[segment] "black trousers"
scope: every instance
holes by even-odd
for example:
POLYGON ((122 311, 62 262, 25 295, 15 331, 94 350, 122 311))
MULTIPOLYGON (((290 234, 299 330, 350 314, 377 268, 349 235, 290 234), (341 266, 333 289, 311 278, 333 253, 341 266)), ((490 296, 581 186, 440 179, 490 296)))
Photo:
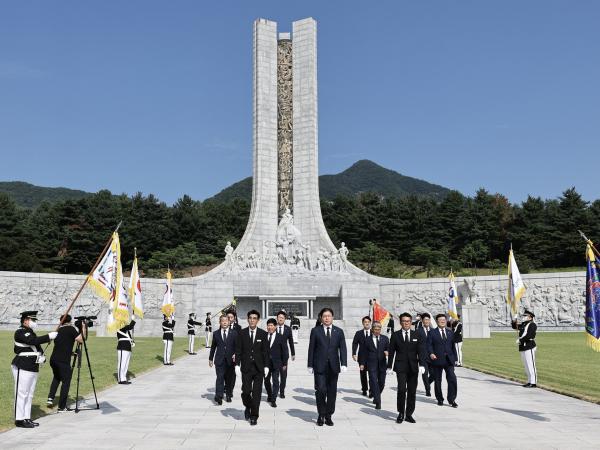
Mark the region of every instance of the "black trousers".
POLYGON ((279 390, 280 394, 284 394, 286 386, 287 376, 287 370, 288 366, 287 361, 283 363, 279 369, 279 390))
POLYGON ((335 372, 329 367, 327 367, 326 371, 322 373, 315 373, 316 397, 317 408, 319 416, 331 416, 335 412, 335 408, 338 378, 339 374, 335 372))
POLYGON ((268 375, 264 379, 264 383, 268 399, 271 401, 275 401, 280 391, 280 381, 279 379, 281 371, 281 367, 277 367, 270 370, 268 375))
POLYGON ((434 377, 433 372, 431 366, 427 363, 424 362, 423 365, 425 371, 422 375, 422 379, 426 393, 430 395, 431 387, 431 383, 434 382, 434 377))
POLYGON ((397 396, 397 410, 400 414, 404 414, 406 416, 410 416, 414 413, 416 400, 416 390, 418 382, 418 371, 414 372, 410 371, 410 372, 396 372, 398 385, 397 396))
POLYGON ((362 370, 364 371, 360 371, 360 375, 361 387, 362 391, 365 392, 369 389, 368 375, 368 371, 366 370, 362 370))
POLYGON ((455 401, 457 396, 457 379, 454 370, 454 366, 450 364, 443 366, 430 366, 433 370, 435 385, 434 383, 435 396, 438 401, 444 401, 444 398, 442 390, 442 377, 444 370, 446 374, 447 390, 447 400, 450 404, 455 401))
MULTIPOLYGON (((231 377, 231 371, 235 375, 235 365, 220 364, 222 365, 215 365, 216 374, 215 397, 218 399, 223 399, 224 394, 230 395, 230 390, 229 392, 231 377)), ((231 386, 231 390, 233 389, 231 386)))
POLYGON ((386 367, 384 366, 383 368, 373 367, 375 368, 368 367, 368 373, 370 384, 370 390, 374 398, 375 402, 379 404, 381 403, 381 393, 384 389, 386 377, 386 367))
POLYGON ((60 362, 51 360, 50 363, 53 373, 53 380, 52 380, 48 397, 53 399, 55 397, 59 384, 62 382, 58 408, 62 409, 66 408, 67 404, 68 395, 70 387, 72 372, 71 366, 69 362, 60 362))
POLYGON ((224 376, 224 382, 225 384, 224 389, 227 396, 232 397, 236 379, 235 365, 226 365, 224 376))
POLYGON ((262 388, 264 376, 263 371, 260 371, 254 366, 247 371, 242 373, 242 401, 244 406, 250 409, 250 418, 258 419, 259 415, 259 410, 262 393, 262 388))

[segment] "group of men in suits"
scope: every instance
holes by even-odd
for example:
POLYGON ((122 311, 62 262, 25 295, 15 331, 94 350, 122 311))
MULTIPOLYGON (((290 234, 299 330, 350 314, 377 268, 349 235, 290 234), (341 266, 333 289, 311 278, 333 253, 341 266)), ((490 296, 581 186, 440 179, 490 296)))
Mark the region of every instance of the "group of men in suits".
POLYGON ((415 423, 414 415, 416 400, 416 391, 419 373, 422 375, 427 397, 431 396, 430 386, 433 381, 437 404, 443 407, 442 377, 445 372, 448 388, 446 399, 450 406, 456 408, 457 382, 454 369, 457 359, 456 348, 454 344, 454 333, 448 326, 445 314, 436 315, 437 329, 430 326, 431 316, 426 313, 421 315, 420 326, 414 330, 412 316, 408 313, 402 313, 400 317, 400 329, 392 334, 391 339, 381 334, 382 326, 378 321, 372 323, 369 317, 362 318, 363 328, 357 332, 353 340, 352 353, 360 368, 362 393, 366 396, 365 380, 368 372, 369 388, 369 395, 373 400, 376 409, 381 409, 381 393, 385 385, 386 375, 396 374, 398 387, 397 394, 397 423, 407 422, 415 423))
POLYGON ((245 417, 252 425, 256 425, 258 420, 263 383, 267 393, 268 401, 272 407, 277 407, 276 397, 285 398, 285 391, 289 358, 295 359, 295 349, 290 327, 285 325, 286 313, 282 311, 277 314, 277 319, 268 319, 266 331, 258 327, 260 313, 254 309, 247 313, 248 327, 242 329, 237 322, 236 312, 232 310, 219 317, 219 330, 214 331, 208 364, 216 370, 215 402, 221 406, 224 396, 226 402, 231 402, 237 374, 242 377, 242 401, 245 408, 245 417))

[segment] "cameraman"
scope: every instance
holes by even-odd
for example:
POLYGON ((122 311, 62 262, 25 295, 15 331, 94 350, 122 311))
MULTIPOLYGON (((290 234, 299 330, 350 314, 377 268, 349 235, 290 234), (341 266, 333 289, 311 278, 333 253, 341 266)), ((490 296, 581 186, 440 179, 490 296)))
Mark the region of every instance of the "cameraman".
POLYGON ((77 325, 79 329, 73 325, 71 315, 61 315, 60 322, 61 324, 58 330, 58 334, 54 342, 54 348, 49 362, 53 372, 53 378, 48 396, 47 405, 53 407, 54 398, 60 382, 62 383, 58 407, 58 412, 69 411, 66 405, 69 391, 72 374, 71 357, 73 354, 73 346, 75 342, 82 343, 87 334, 87 327, 85 321, 78 321, 77 325))

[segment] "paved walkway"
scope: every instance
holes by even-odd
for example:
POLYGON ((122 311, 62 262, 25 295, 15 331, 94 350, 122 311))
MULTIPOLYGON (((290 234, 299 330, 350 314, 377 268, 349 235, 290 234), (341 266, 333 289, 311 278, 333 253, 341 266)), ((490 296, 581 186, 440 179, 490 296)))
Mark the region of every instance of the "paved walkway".
POLYGON ((163 367, 139 377, 130 385, 118 385, 99 394, 102 410, 50 415, 40 419, 40 427, 33 429, 14 429, 0 435, 0 448, 20 449, 115 448, 154 448, 158 449, 193 448, 229 449, 280 448, 321 448, 330 450, 371 447, 394 448, 597 448, 600 441, 600 406, 537 389, 524 389, 514 383, 466 369, 458 369, 459 383, 458 409, 439 407, 419 389, 415 414, 416 424, 395 424, 395 377, 390 377, 383 398, 382 410, 376 412, 369 400, 360 395, 358 370, 354 364, 346 374, 341 374, 334 427, 317 427, 311 376, 306 371, 306 340, 299 344, 299 357, 291 365, 286 399, 279 400, 276 410, 263 401, 258 427, 251 427, 243 418, 239 379, 232 404, 213 405, 214 371, 207 366, 207 350, 201 350, 197 356, 187 356, 177 361, 175 366, 163 367))

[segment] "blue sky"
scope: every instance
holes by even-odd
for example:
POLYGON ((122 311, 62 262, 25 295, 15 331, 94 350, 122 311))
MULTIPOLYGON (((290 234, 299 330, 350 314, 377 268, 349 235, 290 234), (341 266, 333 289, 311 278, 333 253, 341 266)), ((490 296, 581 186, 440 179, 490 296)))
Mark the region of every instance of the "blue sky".
POLYGON ((522 201, 529 194, 552 199, 573 185, 589 200, 598 198, 600 134, 600 2, 594 1, 337 1, 55 1, 2 2, 0 17, 0 180, 22 180, 44 186, 63 186, 93 191, 106 188, 116 193, 152 192, 170 204, 185 193, 202 200, 252 172, 252 21, 259 16, 278 21, 280 31, 290 31, 292 21, 312 15, 318 22, 319 138, 320 173, 337 173, 360 159, 369 159, 399 172, 472 194, 480 187, 507 195, 511 201, 522 201))

